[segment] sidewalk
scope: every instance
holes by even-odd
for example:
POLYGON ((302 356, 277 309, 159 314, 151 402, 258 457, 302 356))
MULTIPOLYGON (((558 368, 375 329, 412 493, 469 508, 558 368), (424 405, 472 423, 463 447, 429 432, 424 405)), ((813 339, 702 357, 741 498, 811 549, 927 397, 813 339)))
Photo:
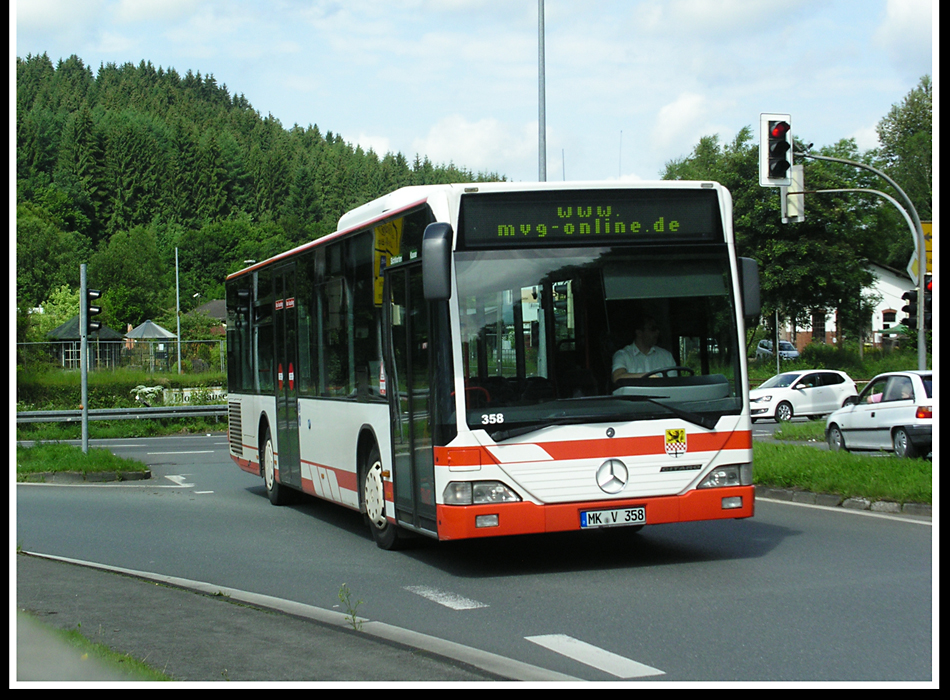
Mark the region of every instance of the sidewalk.
POLYGON ((16 555, 17 617, 17 681, 136 681, 116 669, 85 659, 42 626, 79 630, 88 639, 139 659, 179 681, 334 681, 481 682, 507 679, 470 665, 361 632, 203 594, 129 576, 34 556, 16 555))

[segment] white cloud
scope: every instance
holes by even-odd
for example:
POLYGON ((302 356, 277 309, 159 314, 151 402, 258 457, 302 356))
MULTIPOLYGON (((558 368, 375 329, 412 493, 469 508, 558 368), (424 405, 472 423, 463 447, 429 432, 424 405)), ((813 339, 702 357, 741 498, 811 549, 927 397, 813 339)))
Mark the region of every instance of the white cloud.
POLYGON ((681 93, 674 102, 661 107, 656 117, 653 129, 653 146, 663 149, 685 140, 695 142, 699 131, 701 136, 708 131, 702 126, 706 124, 706 116, 709 111, 709 103, 706 97, 696 93, 681 93))
POLYGON ((887 51, 894 65, 912 79, 925 73, 933 75, 932 13, 933 5, 932 0, 888 0, 885 16, 874 35, 875 43, 887 51))
POLYGON ((488 170, 503 173, 524 169, 525 162, 537 162, 537 124, 527 125, 519 130, 492 118, 487 118, 472 122, 459 115, 446 116, 431 128, 425 138, 413 140, 414 153, 427 156, 435 164, 454 164, 477 172, 488 170))
POLYGON ((147 21, 152 22, 157 21, 161 22, 177 20, 195 11, 199 5, 203 4, 203 0, 119 0, 117 11, 117 16, 120 21, 133 23, 147 21))
POLYGON ((361 147, 366 152, 373 151, 378 157, 382 158, 388 153, 392 152, 392 146, 389 138, 382 136, 371 135, 362 133, 356 138, 355 143, 361 147))
POLYGON ((870 126, 859 129, 852 134, 850 138, 854 138, 858 148, 861 150, 868 150, 878 148, 880 145, 877 132, 876 125, 870 126))
POLYGON ((92 0, 81 2, 73 0, 16 0, 16 24, 18 29, 37 30, 43 30, 67 28, 80 23, 85 23, 99 16, 104 6, 103 0, 92 0))
POLYGON ((107 54, 125 52, 135 46, 136 42, 124 35, 113 32, 102 31, 96 39, 95 50, 100 51, 107 54))

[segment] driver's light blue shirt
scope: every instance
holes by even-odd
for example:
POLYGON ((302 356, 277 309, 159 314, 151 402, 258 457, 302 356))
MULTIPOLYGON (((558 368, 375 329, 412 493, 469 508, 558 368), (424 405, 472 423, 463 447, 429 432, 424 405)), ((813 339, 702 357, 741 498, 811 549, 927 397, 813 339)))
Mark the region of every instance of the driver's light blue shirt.
POLYGON ((612 374, 620 369, 632 374, 640 374, 674 366, 676 362, 670 352, 658 346, 654 346, 646 353, 641 352, 634 342, 614 354, 612 364, 612 374))

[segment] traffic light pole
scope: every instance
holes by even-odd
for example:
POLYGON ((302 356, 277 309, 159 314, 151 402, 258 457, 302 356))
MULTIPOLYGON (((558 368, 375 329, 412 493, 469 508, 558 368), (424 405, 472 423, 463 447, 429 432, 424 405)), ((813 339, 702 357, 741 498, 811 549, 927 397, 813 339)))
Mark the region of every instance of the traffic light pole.
POLYGON ((79 321, 80 343, 81 393, 81 437, 82 453, 88 453, 88 379, 87 375, 88 367, 88 314, 86 264, 80 264, 80 316, 79 321))
MULTIPOLYGON (((918 272, 917 276, 918 298, 924 300, 924 280, 926 276, 926 243, 920 219, 917 212, 910 199, 902 189, 888 176, 879 170, 865 164, 838 158, 796 152, 797 156, 845 164, 870 171, 881 177, 897 191, 905 202, 907 208, 901 207, 893 197, 877 190, 858 189, 820 190, 814 192, 857 192, 878 194, 892 202, 902 213, 910 226, 912 235, 918 252, 918 272)), ((918 308, 918 369, 926 370, 926 347, 925 314, 924 303, 919 303, 918 308)))

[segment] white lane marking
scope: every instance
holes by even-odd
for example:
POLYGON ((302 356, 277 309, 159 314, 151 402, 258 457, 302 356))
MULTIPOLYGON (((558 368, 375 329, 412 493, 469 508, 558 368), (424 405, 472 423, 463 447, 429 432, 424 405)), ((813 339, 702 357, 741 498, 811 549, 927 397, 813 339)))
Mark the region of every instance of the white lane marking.
POLYGON ((664 675, 665 672, 626 658, 563 634, 553 634, 525 637, 530 641, 562 655, 598 669, 617 677, 626 679, 650 676, 664 675))
POLYGON ((215 452, 212 450, 201 450, 197 451, 174 451, 152 452, 147 452, 146 455, 166 455, 189 454, 211 454, 215 452))
POLYGON ((190 488, 194 486, 194 484, 186 483, 185 476, 183 475, 166 475, 165 478, 175 483, 178 487, 185 488, 190 488))
POLYGON ((464 610, 488 607, 488 605, 477 601, 471 600, 457 594, 443 591, 425 586, 408 586, 404 589, 432 601, 454 610, 464 610))

